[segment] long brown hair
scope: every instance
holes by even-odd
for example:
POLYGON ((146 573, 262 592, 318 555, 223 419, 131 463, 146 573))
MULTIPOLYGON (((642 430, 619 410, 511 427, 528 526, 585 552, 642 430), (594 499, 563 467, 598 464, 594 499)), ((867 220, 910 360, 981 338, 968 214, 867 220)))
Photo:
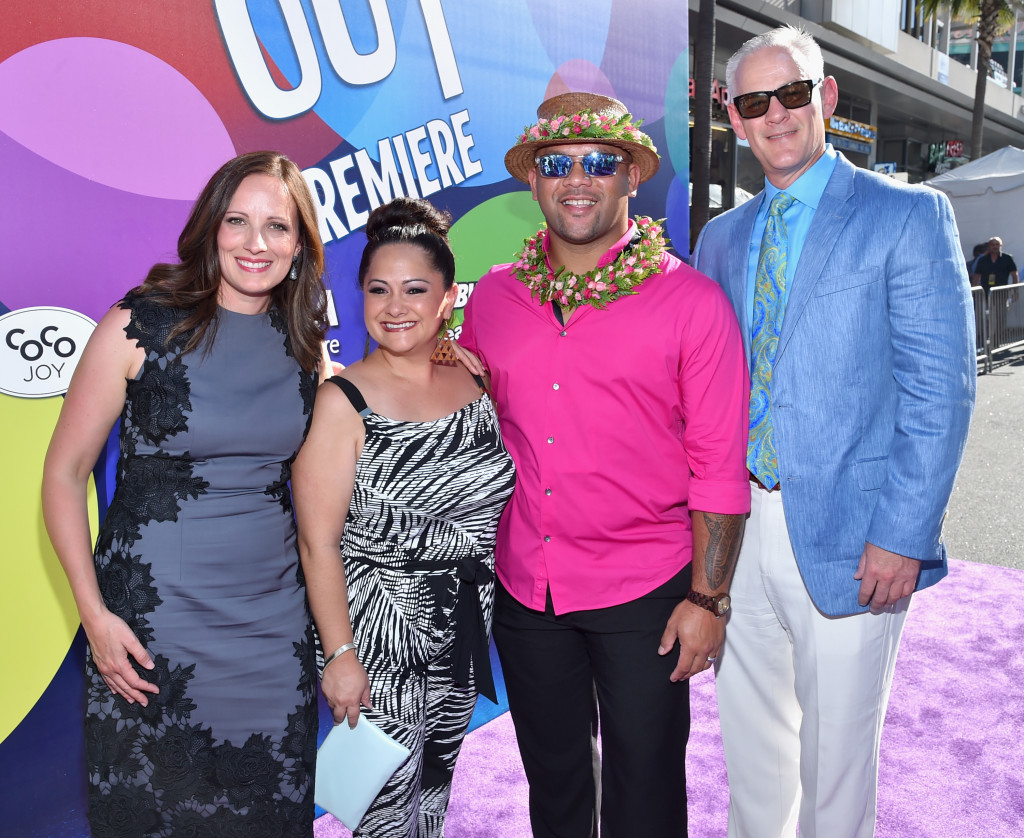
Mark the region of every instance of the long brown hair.
POLYGON ((301 248, 295 263, 298 279, 284 279, 272 290, 270 307, 281 313, 286 325, 293 353, 302 368, 307 371, 315 369, 321 357, 321 344, 326 328, 326 292, 323 284, 324 256, 313 199, 298 167, 286 156, 274 151, 258 151, 241 155, 225 163, 213 176, 200 194, 178 239, 178 264, 161 263, 154 265, 137 291, 163 304, 188 310, 188 314, 172 331, 170 339, 190 332, 184 351, 191 351, 216 335, 218 299, 221 276, 217 238, 220 226, 238 186, 249 175, 270 175, 284 183, 297 208, 301 248))

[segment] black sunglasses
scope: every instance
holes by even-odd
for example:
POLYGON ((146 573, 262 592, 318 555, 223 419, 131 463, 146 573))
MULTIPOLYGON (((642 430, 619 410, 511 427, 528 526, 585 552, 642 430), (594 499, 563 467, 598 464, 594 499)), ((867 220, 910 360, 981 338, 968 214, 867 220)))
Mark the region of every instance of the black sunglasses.
POLYGON ((571 156, 566 154, 552 153, 536 157, 535 162, 542 177, 549 178, 565 178, 570 174, 574 161, 579 161, 586 175, 592 177, 605 177, 614 175, 617 170, 617 165, 624 160, 622 155, 598 151, 594 151, 584 155, 571 156))
POLYGON ((820 79, 814 81, 808 79, 789 83, 771 91, 757 91, 734 97, 732 103, 740 116, 745 119, 757 118, 765 114, 769 110, 770 100, 774 95, 787 110, 799 109, 806 106, 811 102, 813 88, 824 80, 820 79))

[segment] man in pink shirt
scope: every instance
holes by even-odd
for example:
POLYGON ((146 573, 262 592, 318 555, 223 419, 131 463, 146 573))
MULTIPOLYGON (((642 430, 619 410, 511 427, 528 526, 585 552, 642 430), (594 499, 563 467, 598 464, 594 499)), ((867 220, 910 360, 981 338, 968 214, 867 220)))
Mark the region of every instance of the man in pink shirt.
POLYGON ((719 286, 667 253, 660 223, 647 218, 629 219, 628 203, 639 185, 656 173, 660 161, 652 143, 619 101, 591 93, 567 93, 546 101, 504 161, 513 176, 529 184, 547 222, 514 264, 496 266, 481 280, 469 301, 461 341, 488 365, 505 443, 517 464, 517 488, 500 524, 497 552, 498 585, 494 631, 530 792, 531 822, 535 838, 585 838, 596 835, 599 810, 602 838, 675 838, 686 834, 685 747, 689 729, 688 677, 708 668, 722 646, 730 580, 751 495, 745 462, 748 380, 740 333, 731 307, 719 286), (603 754, 599 804, 591 743, 597 698, 603 754))

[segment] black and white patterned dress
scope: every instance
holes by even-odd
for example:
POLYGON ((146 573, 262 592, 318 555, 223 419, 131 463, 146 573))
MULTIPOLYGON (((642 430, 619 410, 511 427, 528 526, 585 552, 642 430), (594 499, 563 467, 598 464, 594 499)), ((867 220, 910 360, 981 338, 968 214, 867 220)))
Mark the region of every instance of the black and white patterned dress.
POLYGON ((493 697, 487 651, 493 603, 494 549, 499 518, 514 488, 515 468, 503 445, 491 401, 484 395, 445 418, 427 422, 394 421, 370 411, 355 386, 343 378, 332 378, 363 416, 366 439, 356 467, 355 485, 342 540, 351 619, 361 661, 369 677, 373 710, 364 710, 366 717, 413 751, 369 809, 355 835, 367 838, 442 837, 455 762, 474 708, 478 690, 493 697))
POLYGON ((88 655, 86 738, 90 822, 93 836, 310 836, 313 821, 312 780, 317 728, 314 645, 300 572, 288 485, 290 464, 307 430, 316 383, 294 359, 278 313, 249 316, 220 309, 213 348, 180 354, 183 339, 165 346, 167 334, 183 313, 131 294, 120 304, 132 313, 125 334, 147 352, 141 371, 129 384, 122 418, 116 492, 99 532, 95 554, 98 581, 106 606, 127 622, 155 661, 155 670, 140 673, 161 688, 145 708, 112 695, 88 655))

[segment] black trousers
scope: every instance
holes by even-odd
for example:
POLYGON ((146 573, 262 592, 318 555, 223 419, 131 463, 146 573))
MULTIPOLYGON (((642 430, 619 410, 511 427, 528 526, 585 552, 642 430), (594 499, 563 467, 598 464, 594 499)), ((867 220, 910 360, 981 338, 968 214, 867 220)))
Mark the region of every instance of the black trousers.
POLYGON ((686 833, 685 749, 690 725, 688 681, 673 683, 668 679, 678 659, 678 648, 663 657, 656 654, 668 618, 690 589, 690 566, 644 597, 618 606, 554 615, 549 596, 544 613, 524 607, 498 583, 495 604, 494 636, 503 671, 513 721, 529 785, 530 815, 534 838, 594 838, 596 812, 600 812, 601 838, 684 838, 686 833), (603 759, 600 775, 600 806, 593 764, 592 734, 595 696, 598 705, 603 759))

